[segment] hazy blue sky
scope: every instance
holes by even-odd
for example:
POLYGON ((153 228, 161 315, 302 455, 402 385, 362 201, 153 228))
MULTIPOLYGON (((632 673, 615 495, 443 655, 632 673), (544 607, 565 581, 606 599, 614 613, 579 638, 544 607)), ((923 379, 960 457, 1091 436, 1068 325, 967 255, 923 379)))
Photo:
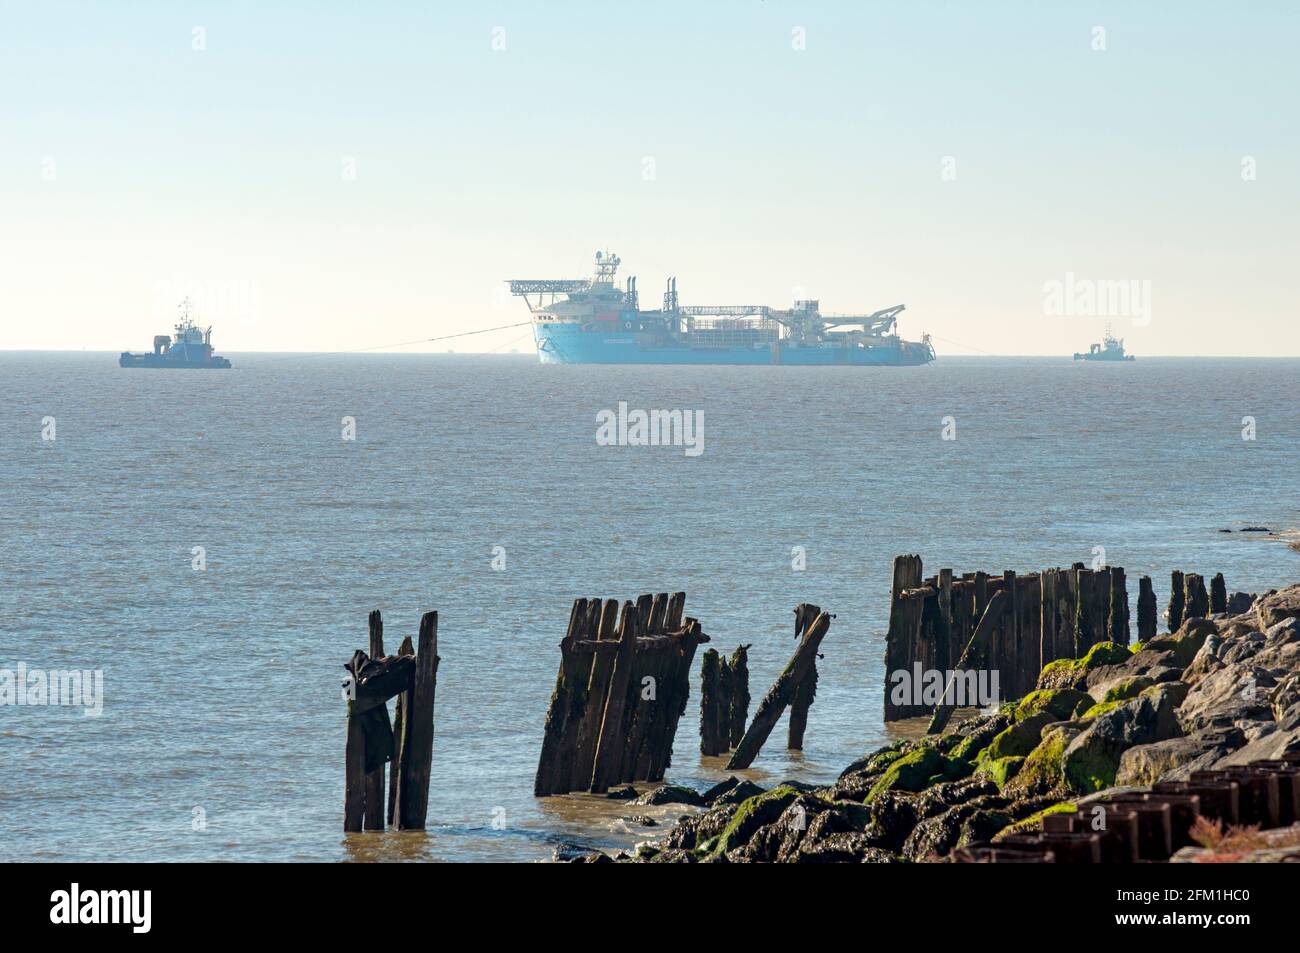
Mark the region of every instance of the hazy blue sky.
MULTIPOLYGON (((1045 282, 1134 280, 1141 296, 1112 322, 1136 354, 1300 354, 1299 5, 1292 3, 736 3, 6 3, 0 47, 0 271, 4 288, 0 348, 147 349, 186 291, 199 298, 219 351, 356 349, 527 319, 523 302, 501 295, 508 277, 583 277, 597 247, 618 251, 649 306, 675 273, 684 303, 786 303, 797 294, 820 298, 824 311, 867 311, 905 301, 904 335, 931 331, 943 353, 1069 353, 1100 337, 1106 317, 1050 314, 1045 282)), ((524 328, 449 344, 458 350, 532 346, 524 328)))

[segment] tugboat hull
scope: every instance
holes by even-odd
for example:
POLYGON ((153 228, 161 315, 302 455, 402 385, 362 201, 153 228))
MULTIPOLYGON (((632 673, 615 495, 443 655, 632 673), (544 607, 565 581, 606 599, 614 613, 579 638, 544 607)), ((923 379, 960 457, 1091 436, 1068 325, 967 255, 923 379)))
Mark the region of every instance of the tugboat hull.
POLYGON ((194 360, 154 354, 134 354, 124 351, 119 358, 119 366, 125 368, 188 369, 227 369, 232 367, 231 361, 223 357, 214 356, 200 360, 194 360))

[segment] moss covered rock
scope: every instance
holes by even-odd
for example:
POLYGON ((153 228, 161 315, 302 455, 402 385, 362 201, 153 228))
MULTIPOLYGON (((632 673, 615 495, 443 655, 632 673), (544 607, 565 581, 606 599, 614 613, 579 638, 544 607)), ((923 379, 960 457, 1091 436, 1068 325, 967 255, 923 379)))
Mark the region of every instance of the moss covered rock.
POLYGON ((1008 826, 998 833, 993 839, 995 842, 1015 833, 1040 831, 1043 818, 1049 815, 1059 813, 1073 813, 1078 809, 1074 800, 1063 800, 1036 812, 1027 817, 1008 826))
POLYGON ((1017 796, 1038 796, 1063 786, 1062 759, 1069 744, 1083 729, 1071 721, 1046 727, 1038 744, 1025 759, 1014 776, 1006 783, 1005 794, 1017 796))
POLYGON ((727 825, 717 837, 702 844, 700 849, 704 852, 715 854, 724 854, 746 843, 759 828, 778 819, 786 809, 801 793, 792 787, 783 786, 749 798, 738 806, 727 825))
POLYGON ((974 768, 963 760, 946 756, 936 749, 928 746, 918 748, 891 763, 871 789, 866 799, 869 803, 883 793, 891 791, 919 791, 930 785, 935 778, 952 781, 969 776, 974 768))
POLYGON ((1010 714, 1015 721, 1022 721, 1034 715, 1045 712, 1053 716, 1052 720, 1059 721, 1071 718, 1083 707, 1092 704, 1093 698, 1086 692, 1069 688, 1036 690, 1027 695, 1011 707, 1010 714))
POLYGON ((1143 675, 1135 675, 1122 677, 1113 681, 1091 687, 1091 696, 1099 703, 1103 703, 1127 700, 1136 697, 1145 689, 1150 687, 1156 683, 1151 677, 1143 675))
POLYGON ((996 759, 985 759, 977 769, 977 774, 984 774, 991 778, 1000 790, 1004 789, 1026 760, 1024 756, 1009 756, 996 759))
POLYGON ((1025 757, 1038 745, 1043 728, 1058 720, 1049 712, 1041 711, 1015 723, 997 735, 981 753, 978 759, 979 763, 1011 757, 1025 757))
POLYGON ((1127 661, 1132 657, 1128 647, 1111 642, 1103 642, 1093 645, 1083 657, 1074 659, 1056 659, 1041 669, 1037 689, 1070 688, 1082 690, 1087 684, 1087 672, 1103 666, 1119 664, 1127 661))

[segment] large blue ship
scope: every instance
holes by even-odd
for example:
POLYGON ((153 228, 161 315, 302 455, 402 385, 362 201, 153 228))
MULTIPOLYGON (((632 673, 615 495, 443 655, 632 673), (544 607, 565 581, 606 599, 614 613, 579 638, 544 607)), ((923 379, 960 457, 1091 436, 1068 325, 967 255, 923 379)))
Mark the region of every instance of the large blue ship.
POLYGON ((511 294, 523 297, 530 308, 537 350, 542 363, 614 364, 737 364, 910 366, 928 364, 936 358, 928 334, 918 342, 905 341, 897 334, 897 316, 905 309, 902 304, 866 315, 821 314, 818 300, 796 300, 789 311, 757 305, 683 306, 679 303, 675 278, 668 279, 661 310, 640 310, 635 276, 627 279, 622 289, 616 283, 619 256, 597 252, 593 279, 526 279, 510 281, 511 294))

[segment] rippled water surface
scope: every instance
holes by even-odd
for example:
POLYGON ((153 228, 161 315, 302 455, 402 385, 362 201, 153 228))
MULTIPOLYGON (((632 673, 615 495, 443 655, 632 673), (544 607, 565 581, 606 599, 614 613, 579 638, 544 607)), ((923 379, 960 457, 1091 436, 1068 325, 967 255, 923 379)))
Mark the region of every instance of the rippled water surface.
MULTIPOLYGON (((467 860, 544 858, 563 839, 613 847, 663 832, 629 823, 629 806, 584 795, 535 801, 530 788, 571 599, 679 589, 720 650, 749 642, 754 706, 792 651, 792 606, 809 600, 835 612, 803 754, 785 752, 782 723, 750 773, 759 782, 832 779, 850 760, 892 736, 882 721, 883 649, 892 556, 921 552, 927 570, 1025 570, 1089 560, 1100 545, 1110 563, 1153 575, 1162 607, 1170 568, 1225 574, 1230 588, 1258 590, 1300 579, 1300 556, 1281 538, 1218 531, 1253 524, 1294 531, 1300 458, 1300 360, 1149 359, 1115 367, 1042 359, 947 359, 927 368, 541 367, 532 357, 235 355, 231 372, 121 371, 110 354, 0 354, 0 668, 103 669, 104 713, 96 719, 70 708, 0 707, 0 859, 467 860), (439 610, 441 659, 429 831, 345 836, 341 833, 344 721, 338 686, 344 660, 366 642, 366 613, 382 608, 389 647, 416 628, 421 610, 439 610), (678 448, 597 446, 596 412, 628 406, 703 410, 705 453, 691 459, 678 448), (807 571, 791 571, 794 546, 806 547, 807 571), (356 441, 341 440, 342 417, 356 418, 356 441), (955 417, 957 440, 940 440, 943 417, 955 417), (194 546, 206 549, 206 571, 190 568, 194 546), (505 547, 506 570, 491 570, 494 546, 505 547), (1242 440, 1244 416, 1256 419, 1257 440, 1242 440), (56 440, 41 440, 44 417, 55 417, 56 440)), ((699 757, 695 697, 679 729, 670 779, 701 786, 722 777, 721 760, 699 757)))

